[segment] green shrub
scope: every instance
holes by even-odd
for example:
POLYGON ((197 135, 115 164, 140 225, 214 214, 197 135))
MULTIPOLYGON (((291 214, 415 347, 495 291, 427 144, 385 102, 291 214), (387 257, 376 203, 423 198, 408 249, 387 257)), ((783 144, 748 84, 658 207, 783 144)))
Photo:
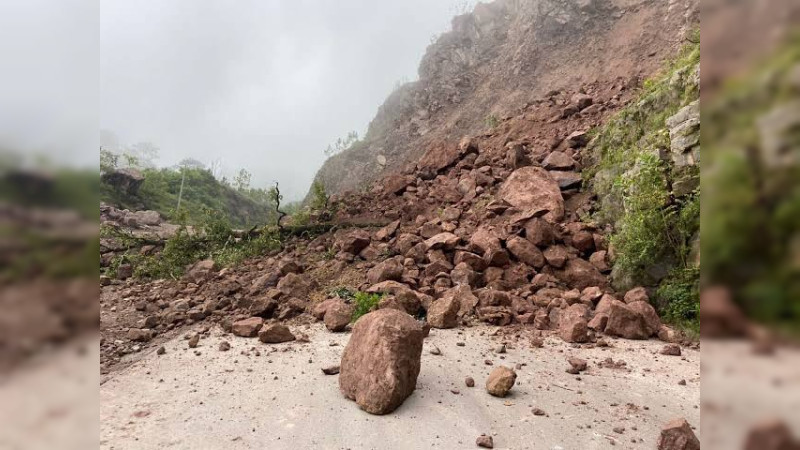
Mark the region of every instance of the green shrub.
POLYGON ((383 298, 383 294, 370 294, 362 292, 356 292, 353 296, 353 301, 355 305, 355 310, 354 310, 351 322, 354 323, 362 316, 375 309, 383 298))
POLYGON ((663 316, 668 322, 683 325, 689 328, 696 328, 699 323, 699 269, 693 268, 689 269, 676 269, 661 283, 656 292, 656 300, 663 316))

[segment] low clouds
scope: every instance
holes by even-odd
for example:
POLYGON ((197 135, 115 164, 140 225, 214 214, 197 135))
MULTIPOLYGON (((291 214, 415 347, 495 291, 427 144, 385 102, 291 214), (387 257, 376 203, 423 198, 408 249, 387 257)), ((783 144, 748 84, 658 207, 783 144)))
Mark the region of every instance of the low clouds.
POLYGON ((134 2, 102 0, 100 12, 100 127, 114 131, 122 142, 151 141, 161 147, 161 164, 172 164, 189 155, 207 163, 220 158, 229 174, 242 167, 253 173, 253 185, 265 186, 277 179, 290 199, 302 197, 323 160, 325 146, 354 129, 363 134, 371 117, 399 79, 415 79, 417 65, 433 35, 448 30, 450 19, 465 2, 453 0, 409 0, 401 2, 378 2, 363 0, 317 1, 217 0, 142 0, 134 2))

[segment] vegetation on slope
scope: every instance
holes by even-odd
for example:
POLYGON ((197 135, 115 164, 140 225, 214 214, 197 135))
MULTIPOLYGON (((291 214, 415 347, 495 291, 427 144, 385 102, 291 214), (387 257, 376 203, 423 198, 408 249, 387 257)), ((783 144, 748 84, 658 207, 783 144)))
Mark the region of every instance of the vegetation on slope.
POLYGON ((656 305, 668 320, 696 327, 699 322, 699 294, 700 266, 695 250, 699 238, 700 218, 700 188, 678 194, 673 187, 683 181, 697 179, 700 175, 698 166, 675 167, 669 157, 670 137, 667 119, 699 98, 698 76, 700 52, 699 44, 689 44, 661 74, 645 82, 639 98, 595 132, 596 138, 593 145, 594 170, 586 172, 601 201, 601 207, 595 217, 598 221, 615 225, 611 241, 614 259, 614 282, 620 289, 642 284, 656 288, 656 305))
POLYGON ((244 227, 269 223, 274 220, 274 213, 267 190, 248 188, 237 189, 216 179, 206 168, 183 168, 179 170, 169 168, 141 170, 145 180, 136 194, 131 196, 117 190, 112 186, 102 182, 101 200, 118 207, 134 210, 156 210, 169 221, 174 221, 177 216, 178 198, 181 188, 181 183, 183 176, 183 192, 181 196, 180 212, 185 213, 189 223, 197 224, 202 220, 206 209, 224 213, 235 227, 244 227))
POLYGON ((797 182, 800 178, 800 85, 800 37, 796 36, 775 54, 758 65, 760 69, 723 87, 711 101, 703 101, 704 126, 703 139, 707 156, 703 164, 703 190, 705 194, 702 215, 703 279, 709 284, 719 284, 730 287, 736 299, 750 317, 774 324, 795 325, 800 318, 800 186, 797 182))

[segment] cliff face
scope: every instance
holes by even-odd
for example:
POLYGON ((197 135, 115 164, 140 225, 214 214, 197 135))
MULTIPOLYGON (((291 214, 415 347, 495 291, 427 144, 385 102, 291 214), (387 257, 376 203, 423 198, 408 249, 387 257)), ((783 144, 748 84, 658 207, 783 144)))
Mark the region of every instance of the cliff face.
POLYGON ((364 139, 350 149, 328 159, 315 178, 324 184, 330 194, 363 188, 382 176, 411 170, 413 165, 428 149, 446 142, 456 142, 464 136, 480 134, 500 119, 517 115, 552 91, 577 88, 588 83, 602 83, 650 75, 676 50, 696 21, 697 0, 498 0, 488 4, 478 4, 472 13, 455 17, 452 22, 452 30, 442 35, 427 50, 419 66, 419 80, 402 86, 392 93, 378 110, 364 139))

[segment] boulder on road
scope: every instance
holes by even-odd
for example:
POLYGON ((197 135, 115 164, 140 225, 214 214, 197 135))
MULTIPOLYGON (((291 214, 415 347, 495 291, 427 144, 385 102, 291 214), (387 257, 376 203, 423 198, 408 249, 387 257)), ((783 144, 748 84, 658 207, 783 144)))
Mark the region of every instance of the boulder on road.
POLYGON ((233 322, 231 331, 234 335, 242 337, 255 337, 262 327, 264 320, 257 316, 233 322))
POLYGON ((431 303, 427 313, 427 321, 433 327, 443 329, 456 327, 458 323, 458 314, 461 307, 460 300, 455 289, 451 289, 441 298, 431 303))
POLYGON ((631 309, 623 303, 619 301, 609 304, 607 313, 609 317, 604 332, 609 335, 622 337, 628 339, 648 339, 653 334, 643 315, 631 309))
POLYGON ((673 420, 666 424, 662 429, 657 445, 658 450, 700 450, 700 442, 686 420, 681 418, 673 420))
POLYGON ((280 324, 272 324, 262 327, 258 334, 259 340, 264 343, 280 343, 292 341, 296 339, 287 326, 280 324))
POLYGON ((387 414, 398 408, 414 390, 419 372, 424 335, 422 327, 419 322, 406 313, 393 309, 381 309, 362 316, 356 323, 342 357, 339 381, 340 390, 348 399, 355 400, 361 409, 372 414, 387 414))
POLYGON ((514 385, 517 376, 514 370, 504 366, 499 366, 491 372, 486 382, 486 389, 489 394, 498 397, 505 397, 514 385))

